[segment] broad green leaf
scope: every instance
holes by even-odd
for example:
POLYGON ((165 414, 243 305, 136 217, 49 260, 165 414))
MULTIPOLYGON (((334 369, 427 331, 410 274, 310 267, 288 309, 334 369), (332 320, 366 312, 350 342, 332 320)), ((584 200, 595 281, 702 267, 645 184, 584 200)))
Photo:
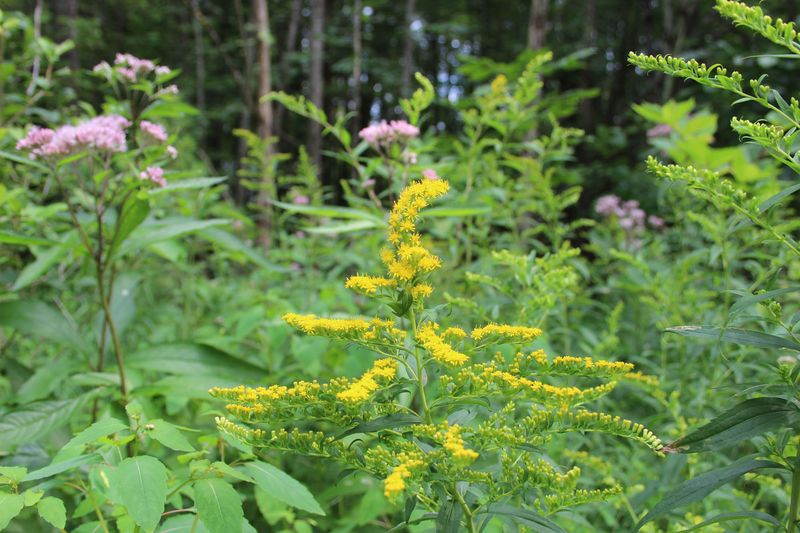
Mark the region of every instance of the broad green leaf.
POLYGON ((483 215, 491 212, 491 208, 487 206, 463 206, 461 207, 456 206, 452 207, 436 207, 423 210, 420 214, 420 218, 462 217, 483 215))
POLYGON ((18 291, 28 286, 37 280, 45 274, 57 263, 69 253, 76 245, 78 237, 76 231, 71 231, 64 235, 62 242, 50 247, 45 251, 38 255, 34 261, 26 265, 19 274, 12 287, 12 291, 18 291))
POLYGON ((239 253, 253 263, 265 269, 280 272, 286 272, 288 269, 273 264, 266 259, 264 255, 254 248, 246 244, 237 237, 226 231, 216 227, 199 230, 198 236, 231 252, 239 253))
POLYGON ((171 516, 164 521, 156 531, 158 533, 210 533, 200 520, 198 515, 182 513, 182 514, 171 516))
POLYGON ((562 528, 547 518, 538 513, 530 510, 519 508, 504 504, 491 504, 484 510, 480 511, 479 515, 483 514, 507 516, 520 525, 535 531, 543 533, 566 533, 562 528))
POLYGON ((371 433, 386 429, 401 427, 422 423, 422 419, 418 416, 414 414, 404 413, 397 413, 377 418, 353 427, 339 435, 338 438, 342 438, 357 433, 371 433))
POLYGON ((66 522, 66 510, 63 501, 55 497, 47 497, 38 502, 37 506, 37 510, 40 516, 46 521, 58 529, 64 529, 66 522))
POLYGON ((201 188, 206 188, 223 182, 228 178, 223 176, 224 177, 204 177, 187 179, 169 182, 165 187, 154 188, 149 190, 149 195, 157 195, 176 190, 194 189, 201 188))
POLYGON ((109 246, 108 255, 111 257, 128 236, 140 225, 144 222, 150 212, 150 206, 148 201, 137 196, 128 201, 124 206, 121 214, 114 229, 113 238, 109 246))
POLYGON ((41 499, 45 492, 41 490, 32 490, 30 489, 23 492, 22 495, 24 499, 24 504, 27 508, 37 504, 41 499))
POLYGON ((781 525, 780 521, 774 517, 766 513, 758 511, 738 511, 734 512, 724 513, 704 521, 688 529, 682 531, 681 533, 688 533, 692 531, 701 530, 710 525, 718 523, 739 520, 758 520, 779 528, 781 525))
POLYGON ((29 473, 25 476, 24 481, 33 481, 53 476, 63 472, 71 470, 85 465, 97 463, 101 461, 101 456, 97 454, 87 454, 65 460, 64 461, 54 462, 47 466, 29 473))
POLYGON ((74 399, 40 402, 27 405, 16 411, 12 411, 0 416, 0 441, 4 449, 22 444, 34 442, 56 429, 68 423, 71 417, 83 404, 87 397, 83 396, 74 399))
POLYGON ((386 223, 382 216, 377 216, 372 213, 351 208, 324 205, 322 206, 300 205, 293 204, 276 201, 271 201, 272 204, 290 212, 322 217, 342 219, 369 220, 381 226, 386 226, 386 223))
POLYGON ((16 400, 17 404, 27 404, 48 397, 51 393, 59 388, 64 380, 69 378, 76 369, 82 366, 82 362, 66 357, 62 357, 48 364, 40 366, 31 377, 27 379, 17 391, 16 400))
POLYGON ((789 339, 756 331, 748 330, 737 328, 729 328, 723 329, 713 326, 677 326, 675 327, 667 328, 666 332, 671 332, 683 336, 716 339, 736 344, 770 348, 785 348, 800 352, 800 344, 789 339))
POLYGON ((134 353, 127 357, 125 362, 127 367, 191 376, 201 375, 239 377, 247 381, 253 381, 264 375, 266 371, 254 365, 231 356, 219 350, 202 344, 184 343, 175 343, 149 347, 134 353))
POLYGON ((58 343, 69 344, 80 349, 86 345, 79 333, 57 308, 37 300, 20 300, 14 301, 0 302, 0 326, 10 327, 33 337, 43 338, 58 343))
POLYGON ((29 236, 7 231, 0 231, 0 243, 24 245, 27 246, 51 246, 59 244, 58 242, 38 237, 29 236))
POLYGON ((781 467, 772 461, 744 458, 725 467, 705 473, 681 483, 667 494, 663 499, 650 510, 634 528, 634 533, 640 530, 643 525, 672 511, 688 504, 699 501, 718 488, 725 484, 738 478, 746 473, 759 469, 781 467))
POLYGON ((4 151, 0 151, 0 157, 13 161, 17 163, 35 168, 44 172, 50 172, 50 169, 45 165, 29 158, 21 155, 10 152, 4 151))
POLYGON ((191 116, 199 114, 199 110, 187 103, 177 100, 169 100, 161 99, 148 106, 141 115, 141 118, 146 119, 169 118, 178 118, 184 116, 191 116))
POLYGON ((211 478, 198 480, 194 485, 194 493, 195 505, 201 520, 210 533, 232 533, 241 532, 243 515, 242 503, 237 492, 230 484, 219 478, 211 478))
POLYGON ((739 442, 781 427, 788 427, 800 420, 800 412, 796 406, 781 398, 765 397, 747 400, 726 411, 704 426, 670 444, 669 447, 684 453, 691 453, 716 449, 722 449, 735 444, 739 442))
POLYGON ((135 252, 145 247, 204 229, 217 226, 227 225, 230 222, 226 219, 195 220, 193 219, 179 219, 174 221, 166 220, 161 220, 146 224, 141 225, 133 232, 128 240, 122 244, 119 250, 120 254, 135 252))
POLYGON ((0 477, 6 478, 17 484, 23 481, 27 473, 27 467, 12 467, 0 466, 0 477))
POLYGON ((195 449, 178 429, 177 427, 161 419, 157 419, 149 422, 148 424, 153 426, 153 429, 149 430, 148 435, 170 449, 178 451, 188 452, 195 451, 195 449))
POLYGON ((13 518, 14 518, 21 512, 24 507, 24 498, 22 495, 0 492, 0 530, 5 529, 13 518))
POLYGON ((445 500, 440 506, 436 519, 436 533, 458 533, 462 531, 461 520, 463 515, 463 511, 459 504, 452 500, 445 500))
POLYGON ((126 507, 130 515, 137 524, 147 530, 151 530, 157 526, 161 519, 161 515, 164 511, 166 496, 168 492, 167 481, 167 471, 163 464, 154 457, 145 456, 124 459, 119 465, 114 475, 112 484, 120 499, 120 503, 126 507))
POLYGON ((789 293, 800 291, 800 287, 789 287, 786 288, 769 291, 763 293, 744 296, 731 306, 730 311, 730 315, 737 315, 753 304, 777 297, 789 293))
POLYGON ((324 511, 316 500, 306 487, 289 475, 270 464, 259 461, 244 463, 240 468, 254 479, 258 486, 271 496, 289 505, 314 514, 325 515, 324 511))
POLYGON ((121 431, 128 430, 129 426, 115 418, 106 418, 95 422, 75 435, 64 447, 70 447, 88 444, 96 441, 101 438, 121 431))
POLYGON ((357 220, 338 224, 329 224, 318 226, 309 226, 303 227, 303 231, 313 234, 329 234, 333 235, 383 227, 382 225, 370 220, 357 220))

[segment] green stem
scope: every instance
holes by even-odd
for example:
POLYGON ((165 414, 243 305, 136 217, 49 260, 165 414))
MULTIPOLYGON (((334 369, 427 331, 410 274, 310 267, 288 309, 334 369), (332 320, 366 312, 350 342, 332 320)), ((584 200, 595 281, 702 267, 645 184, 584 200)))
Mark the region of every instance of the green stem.
POLYGON ((416 373, 421 402, 426 421, 429 425, 433 423, 426 396, 423 378, 423 371, 422 362, 420 357, 419 350, 416 344, 417 334, 417 325, 415 313, 412 308, 409 312, 409 319, 411 322, 414 339, 415 340, 414 355, 416 363, 416 373))
POLYGON ((453 486, 453 491, 456 498, 464 513, 468 533, 475 533, 475 527, 473 521, 473 514, 463 497, 459 492, 455 486, 453 486))
POLYGON ((786 529, 787 533, 794 533, 796 526, 798 507, 800 500, 800 462, 795 457, 792 480, 792 484, 789 514, 786 529))

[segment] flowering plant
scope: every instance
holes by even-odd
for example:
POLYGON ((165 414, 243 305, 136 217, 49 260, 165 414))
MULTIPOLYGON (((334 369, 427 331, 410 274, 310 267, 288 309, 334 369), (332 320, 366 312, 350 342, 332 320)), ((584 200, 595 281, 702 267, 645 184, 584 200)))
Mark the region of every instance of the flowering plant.
POLYGON ((392 502, 407 501, 403 525, 435 519, 439 525, 476 531, 497 515, 524 524, 538 524, 561 530, 545 516, 567 507, 608 498, 623 489, 612 479, 603 487, 579 488, 580 466, 565 456, 548 460, 543 449, 554 435, 567 432, 598 432, 629 438, 660 453, 661 441, 643 425, 612 415, 587 409, 584 405, 611 392, 621 380, 649 380, 627 363, 568 356, 549 358, 543 350, 523 351, 543 333, 539 328, 490 323, 467 331, 459 327, 439 325, 437 310, 425 304, 433 294, 432 275, 443 263, 430 250, 415 226, 420 212, 449 189, 447 180, 413 181, 398 197, 389 216, 388 244, 380 254, 387 271, 385 276, 353 275, 344 284, 353 291, 379 301, 389 313, 380 318, 328 318, 290 313, 282 318, 302 333, 343 340, 365 347, 381 356, 358 378, 335 378, 327 383, 298 381, 289 386, 213 388, 210 394, 226 401, 230 416, 216 419, 220 431, 253 446, 334 460, 352 469, 383 479, 384 495, 392 502), (584 380, 591 385, 580 387, 563 382, 568 378, 584 380), (411 517, 418 504, 428 512, 411 517))

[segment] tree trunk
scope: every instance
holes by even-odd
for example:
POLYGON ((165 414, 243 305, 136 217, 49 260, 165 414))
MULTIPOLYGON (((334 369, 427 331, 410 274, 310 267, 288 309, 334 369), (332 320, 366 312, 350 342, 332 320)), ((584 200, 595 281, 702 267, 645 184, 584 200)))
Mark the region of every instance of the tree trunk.
POLYGON ((258 109, 259 124, 258 129, 259 136, 264 139, 272 136, 272 107, 271 102, 261 101, 261 97, 271 92, 272 88, 271 77, 271 61, 269 15, 267 0, 253 0, 256 19, 258 42, 259 73, 258 78, 258 90, 257 94, 259 98, 258 109))
POLYGON ((353 54, 353 63, 351 93, 351 99, 349 107, 350 111, 354 113, 351 123, 352 136, 354 140, 361 126, 360 111, 361 113, 361 86, 362 64, 362 43, 361 32, 362 10, 362 0, 353 0, 352 26, 353 54))
MULTIPOLYGON (((262 139, 267 140, 272 136, 272 102, 262 100, 263 96, 271 92, 271 57, 269 15, 267 0, 253 0, 258 47, 259 68, 258 73, 258 102, 257 106, 258 122, 258 134, 262 139)), ((273 210, 270 201, 276 200, 277 192, 274 177, 269 159, 272 152, 270 144, 266 144, 266 166, 262 169, 261 181, 256 202, 261 212, 259 223, 259 242, 266 248, 271 245, 272 237, 273 210)))
POLYGON ((547 30, 547 18, 548 4, 549 0, 531 0, 531 5, 529 17, 528 32, 528 48, 533 49, 538 49, 543 47, 545 42, 547 30))
POLYGON ((200 20, 200 0, 192 0, 191 5, 193 14, 192 21, 192 25, 194 41, 195 55, 196 98, 196 105, 201 112, 205 111, 206 104, 205 89, 205 75, 206 77, 204 38, 202 26, 200 20))
MULTIPOLYGON (((297 42, 302 4, 302 0, 292 0, 290 15, 286 37, 285 50, 281 58, 279 69, 280 75, 278 82, 278 89, 285 92, 289 86, 289 61, 290 57, 297 49, 297 42)), ((282 131, 283 121, 286 111, 285 106, 277 106, 274 123, 274 130, 279 137, 282 131)))
MULTIPOLYGON (((311 0, 311 32, 310 41, 311 61, 310 84, 310 101, 319 108, 324 108, 324 79, 323 75, 324 41, 325 0, 311 0)), ((322 134, 321 126, 315 122, 309 120, 308 133, 308 144, 310 157, 317 169, 321 169, 321 156, 322 134)))
MULTIPOLYGON (((78 0, 54 0, 53 8, 55 27, 55 35, 58 40, 69 39, 77 44, 77 32, 78 0)), ((74 72, 80 69, 79 53, 76 47, 65 54, 70 67, 74 72)), ((37 1, 37 8, 40 8, 41 2, 37 1)))
POLYGON ((413 67, 413 55, 414 41, 411 26, 414 18, 415 4, 415 0, 406 0, 405 9, 404 43, 403 56, 401 87, 401 95, 405 97, 409 97, 411 86, 411 78, 413 67))

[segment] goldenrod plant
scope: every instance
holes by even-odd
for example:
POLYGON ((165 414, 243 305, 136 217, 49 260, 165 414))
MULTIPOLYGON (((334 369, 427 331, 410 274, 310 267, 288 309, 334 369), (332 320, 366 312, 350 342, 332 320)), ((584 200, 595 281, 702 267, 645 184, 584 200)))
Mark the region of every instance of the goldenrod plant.
POLYGON ((216 419, 220 431, 251 446, 335 461, 347 469, 364 472, 383 480, 384 495, 392 502, 405 503, 404 520, 396 528, 433 519, 442 531, 479 531, 496 516, 524 525, 562 530, 546 516, 572 506, 606 499, 623 490, 610 476, 604 486, 583 488, 575 456, 549 457, 541 447, 561 433, 598 432, 629 439, 660 454, 662 444, 658 437, 642 425, 613 414, 591 410, 585 405, 610 393, 622 379, 643 380, 630 363, 571 356, 549 357, 543 350, 530 347, 543 332, 536 327, 490 323, 469 329, 440 323, 437 311, 427 303, 434 297, 435 276, 444 262, 431 251, 426 238, 417 231, 417 220, 422 210, 450 190, 447 180, 414 180, 399 196, 389 216, 388 244, 379 253, 386 270, 384 276, 356 275, 347 278, 345 286, 382 304, 383 316, 371 318, 331 318, 289 313, 282 318, 302 333, 350 342, 367 348, 379 356, 362 376, 257 387, 212 388, 211 395, 225 401, 229 416, 216 419), (424 512, 412 513, 418 505, 424 512))
MULTIPOLYGON (((709 66, 694 59, 630 53, 629 61, 638 68, 694 81, 702 85, 735 95, 737 104, 754 103, 761 107, 764 114, 756 119, 733 117, 730 127, 748 142, 753 143, 794 173, 795 180, 778 182, 780 191, 763 200, 751 192, 757 188, 732 181, 724 169, 709 168, 701 161, 696 164, 665 164, 651 156, 647 162, 649 170, 660 178, 682 185, 726 215, 726 238, 744 231, 749 232, 753 248, 759 249, 758 257, 770 274, 753 280, 748 288, 734 292, 739 298, 730 305, 724 324, 676 326, 667 330, 681 335, 761 348, 763 352, 758 366, 773 366, 773 380, 752 383, 747 392, 758 394, 742 402, 664 448, 666 453, 691 453, 715 451, 738 446, 755 437, 763 437, 766 444, 759 447, 760 454, 747 456, 719 469, 704 473, 681 484, 669 493, 642 518, 636 530, 657 519, 662 519, 674 509, 701 499, 717 488, 750 472, 777 470, 785 504, 775 508, 762 508, 754 501, 751 509, 735 513, 723 513, 701 521, 704 526, 731 519, 759 521, 791 533, 796 531, 800 504, 800 456, 797 451, 797 425, 800 415, 798 388, 800 341, 796 332, 800 316, 787 314, 777 300, 800 289, 787 283, 780 274, 787 273, 790 281, 794 276, 792 268, 786 269, 800 258, 800 246, 792 235, 797 226, 791 219, 791 213, 780 204, 799 189, 795 175, 800 173, 795 141, 800 127, 800 104, 794 97, 787 100, 776 90, 765 84, 766 75, 748 80, 740 73, 716 64, 709 66), (740 327, 740 323, 755 322, 766 325, 765 330, 740 327), (758 315, 747 315, 746 311, 754 308, 758 315)), ((790 57, 800 56, 800 45, 794 24, 768 16, 760 8, 729 0, 717 0, 716 9, 722 16, 788 50, 790 57)))

